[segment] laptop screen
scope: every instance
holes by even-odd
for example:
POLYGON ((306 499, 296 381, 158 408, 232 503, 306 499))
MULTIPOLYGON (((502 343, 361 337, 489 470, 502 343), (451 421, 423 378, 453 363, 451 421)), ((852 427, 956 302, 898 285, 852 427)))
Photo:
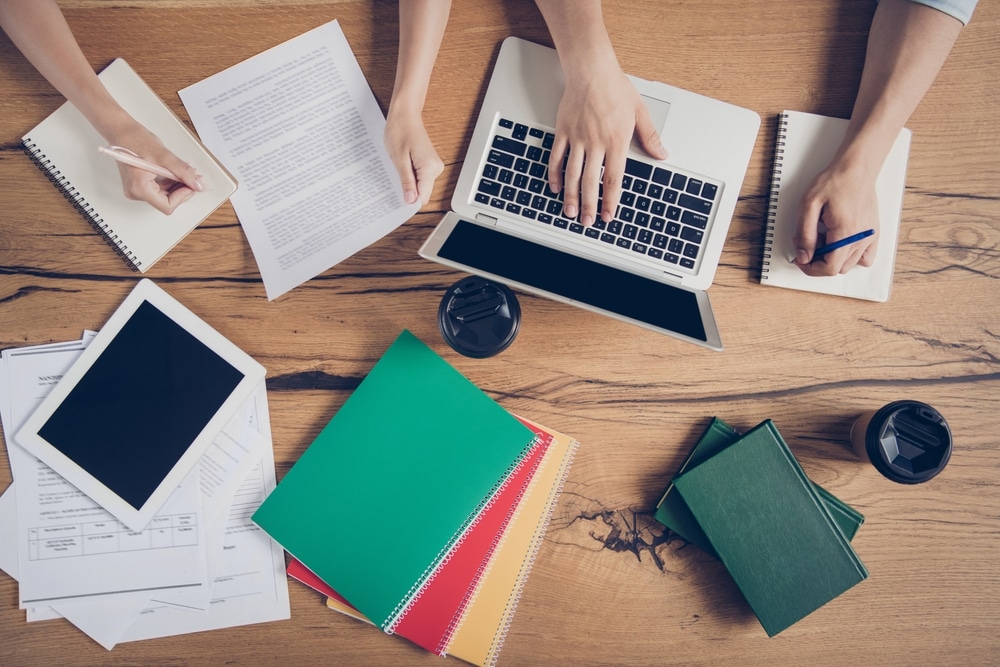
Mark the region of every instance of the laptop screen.
POLYGON ((443 258, 569 299, 702 341, 707 339, 696 296, 691 291, 655 281, 465 221, 459 221, 437 254, 443 258))

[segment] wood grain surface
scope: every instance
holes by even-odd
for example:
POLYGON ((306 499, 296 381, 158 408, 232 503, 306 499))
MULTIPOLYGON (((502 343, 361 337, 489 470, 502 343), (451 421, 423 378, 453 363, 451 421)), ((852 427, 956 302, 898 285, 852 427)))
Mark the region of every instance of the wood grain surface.
MULTIPOLYGON (((763 122, 711 296, 726 348, 719 354, 554 302, 520 293, 524 322, 514 346, 491 360, 468 360, 447 348, 435 327, 441 293, 461 275, 418 258, 417 250, 448 205, 500 40, 509 34, 552 44, 539 13, 529 0, 456 1, 428 96, 426 125, 447 167, 429 205, 390 236, 273 302, 267 302, 256 265, 231 206, 223 206, 146 274, 266 366, 278 477, 283 476, 402 329, 409 328, 509 410, 578 438, 581 446, 500 656, 500 665, 569 664, 997 664, 1000 660, 1000 156, 1000 6, 983 1, 927 96, 907 125, 914 130, 892 299, 881 304, 762 287, 758 283, 775 116, 785 108, 847 117, 860 77, 874 1, 605 0, 606 22, 624 70, 756 110, 763 122), (772 417, 809 476, 866 515, 854 544, 871 577, 774 639, 768 639, 722 566, 653 522, 650 512, 672 473, 712 414, 743 430, 772 417), (857 414, 900 398, 927 401, 946 415, 955 436, 955 452, 946 470, 931 482, 911 487, 890 483, 849 451, 848 430, 857 414)), ((101 326, 137 280, 21 152, 19 139, 63 100, 0 35, 0 348, 68 340, 101 326)), ((62 7, 95 69, 124 56, 183 120, 188 118, 176 91, 324 22, 338 18, 383 110, 391 96, 398 32, 396 3, 354 1, 301 3, 225 0, 69 0, 62 7)), ((439 664, 439 659, 406 642, 325 609, 321 596, 291 581, 291 621, 120 645, 109 653, 63 620, 26 624, 13 579, 0 575, 0 665, 439 664)), ((419 506, 392 517, 344 516, 360 550, 403 549, 419 506)), ((0 457, 0 489, 11 480, 6 458, 0 457)))

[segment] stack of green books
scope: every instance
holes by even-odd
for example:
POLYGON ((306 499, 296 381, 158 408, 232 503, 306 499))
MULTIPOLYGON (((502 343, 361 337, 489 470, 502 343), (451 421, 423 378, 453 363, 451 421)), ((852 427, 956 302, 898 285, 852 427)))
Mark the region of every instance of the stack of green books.
POLYGON ((767 420, 742 436, 718 418, 714 418, 657 504, 655 518, 680 536, 723 561, 769 636, 774 636, 866 578, 869 574, 849 543, 865 519, 860 513, 808 479, 771 420, 767 420))

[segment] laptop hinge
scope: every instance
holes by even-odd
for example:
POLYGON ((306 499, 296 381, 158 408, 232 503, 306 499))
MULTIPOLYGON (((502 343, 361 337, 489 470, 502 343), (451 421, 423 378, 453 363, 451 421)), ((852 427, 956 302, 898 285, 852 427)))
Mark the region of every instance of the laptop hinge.
POLYGON ((496 217, 490 216, 483 213, 476 213, 476 220, 480 222, 487 223, 495 226, 498 221, 496 217))

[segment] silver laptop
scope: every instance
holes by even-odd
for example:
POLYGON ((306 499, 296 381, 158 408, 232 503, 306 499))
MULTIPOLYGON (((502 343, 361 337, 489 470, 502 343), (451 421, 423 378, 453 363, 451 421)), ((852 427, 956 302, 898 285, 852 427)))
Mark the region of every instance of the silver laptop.
POLYGON ((716 350, 723 347, 706 290, 713 280, 760 124, 760 117, 754 112, 661 83, 631 78, 659 128, 670 157, 662 162, 651 158, 633 143, 627 163, 620 204, 611 223, 598 222, 587 228, 562 215, 561 197, 547 189, 547 166, 564 79, 555 50, 510 36, 503 42, 452 200, 452 208, 419 251, 422 257, 530 292, 623 320, 716 350))

